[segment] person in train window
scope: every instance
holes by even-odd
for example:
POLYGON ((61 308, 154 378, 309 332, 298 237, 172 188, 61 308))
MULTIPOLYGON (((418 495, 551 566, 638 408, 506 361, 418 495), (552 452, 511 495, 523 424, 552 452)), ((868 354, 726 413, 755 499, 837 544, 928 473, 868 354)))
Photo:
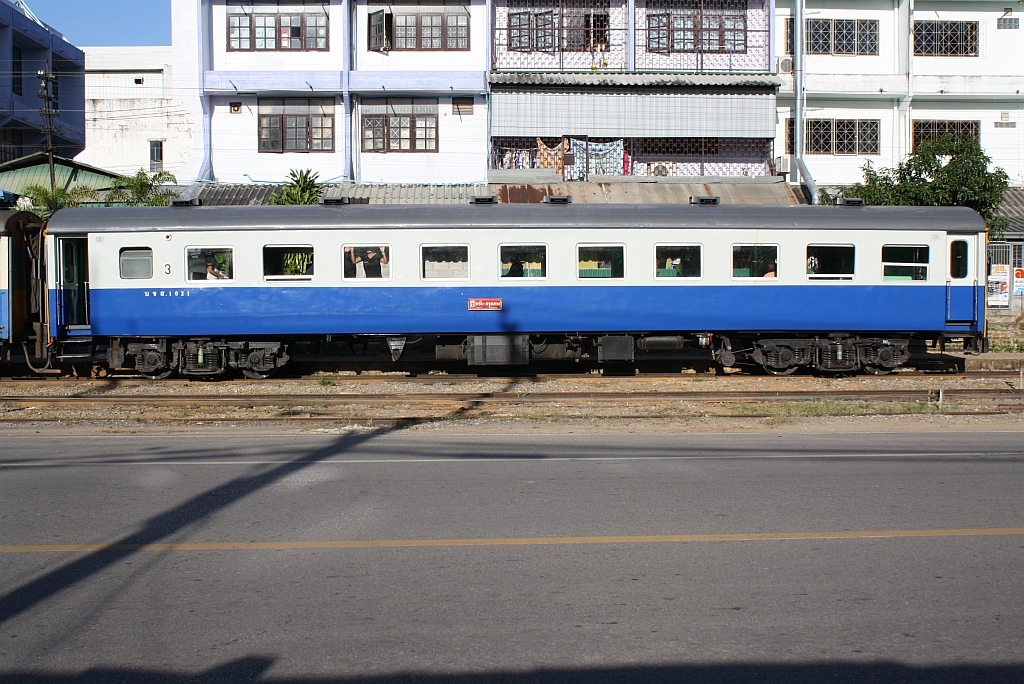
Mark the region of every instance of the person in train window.
POLYGON ((762 277, 767 278, 776 278, 777 274, 776 269, 777 269, 776 264, 773 262, 768 264, 767 270, 762 277))
POLYGON ((222 279, 226 278, 225 274, 218 269, 213 259, 209 257, 206 261, 206 275, 208 280, 211 275, 215 279, 222 279))
POLYGON ((356 262, 353 247, 344 247, 343 268, 343 277, 346 279, 351 279, 356 278, 356 262))
POLYGON ((371 247, 360 250, 360 254, 356 256, 353 251, 353 259, 355 263, 363 263, 364 273, 366 278, 382 278, 382 264, 389 264, 388 248, 382 246, 378 248, 371 247))
POLYGON ((511 262, 509 270, 505 277, 524 277, 524 268, 522 259, 516 255, 511 262))

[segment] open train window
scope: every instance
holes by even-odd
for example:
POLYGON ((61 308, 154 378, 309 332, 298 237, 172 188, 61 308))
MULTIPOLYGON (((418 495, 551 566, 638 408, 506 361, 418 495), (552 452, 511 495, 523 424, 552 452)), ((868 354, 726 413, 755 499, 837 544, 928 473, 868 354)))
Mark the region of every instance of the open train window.
POLYGON ((772 279, 778 277, 778 245, 733 245, 733 278, 765 278, 772 279))
POLYGON ((601 278, 620 279, 624 278, 624 245, 580 245, 577 247, 578 253, 578 277, 582 279, 601 278))
POLYGON ((950 275, 952 279, 963 279, 967 277, 969 269, 968 252, 968 242, 964 240, 955 240, 950 243, 950 275))
POLYGON ((424 280, 468 280, 470 276, 469 261, 469 245, 436 245, 434 246, 421 246, 421 275, 424 280))
POLYGON ((656 278, 700 278, 702 274, 701 251, 701 245, 681 245, 677 246, 657 245, 655 249, 656 253, 655 264, 655 272, 656 278))
POLYGON ((289 246, 282 246, 268 245, 263 247, 263 257, 264 279, 269 280, 311 280, 314 273, 314 251, 311 245, 289 246))
POLYGON ((343 279, 348 280, 354 280, 376 279, 389 280, 391 276, 391 250, 390 245, 344 245, 342 253, 343 279))
POLYGON ((119 271, 121 279, 151 279, 153 275, 153 252, 151 248, 145 247, 135 247, 131 248, 121 248, 119 255, 119 271))
POLYGON ((547 247, 543 245, 500 245, 500 278, 546 278, 546 255, 547 247))
POLYGON ((808 280, 853 280, 855 269, 855 247, 851 245, 808 245, 806 266, 808 280))
POLYGON ((233 280, 233 248, 227 247, 186 247, 188 281, 201 281, 205 280, 218 281, 233 280))
POLYGON ((882 247, 883 281, 926 281, 928 277, 927 272, 927 265, 929 261, 929 246, 911 246, 885 245, 882 247))

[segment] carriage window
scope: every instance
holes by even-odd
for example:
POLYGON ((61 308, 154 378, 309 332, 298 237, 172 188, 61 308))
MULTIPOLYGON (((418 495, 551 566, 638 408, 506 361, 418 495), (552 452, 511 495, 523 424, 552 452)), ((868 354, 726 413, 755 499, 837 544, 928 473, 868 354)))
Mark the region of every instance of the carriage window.
POLYGON ((733 278, 777 278, 778 246, 772 245, 733 245, 733 278))
POLYGON ((203 248, 186 248, 188 281, 217 280, 233 280, 233 249, 220 247, 205 247, 203 248))
POLYGON ((263 259, 264 275, 267 280, 310 280, 314 273, 314 251, 312 246, 276 246, 268 245, 263 248, 263 259))
POLYGON ((465 245, 456 245, 454 246, 425 246, 421 248, 422 278, 427 279, 452 280, 468 279, 470 275, 469 266, 469 247, 465 245))
POLYGON ((882 249, 883 273, 883 280, 905 280, 922 281, 927 280, 927 265, 929 261, 929 246, 904 246, 884 245, 882 249))
POLYGON ((610 278, 619 279, 624 278, 624 247, 620 245, 613 246, 578 246, 578 278, 610 278))
POLYGON ((682 246, 656 246, 656 278, 670 277, 701 278, 701 247, 697 245, 686 245, 682 246))
POLYGON ((951 243, 950 248, 950 274, 952 279, 962 279, 967 277, 968 273, 968 245, 967 241, 961 240, 956 240, 951 243))
POLYGON ((123 279, 148 279, 152 278, 153 272, 153 252, 151 248, 122 248, 120 252, 119 264, 120 270, 120 277, 123 279))
POLYGON ((391 279, 390 250, 390 245, 344 245, 342 258, 344 279, 391 279))
POLYGON ((855 251, 854 246, 818 245, 808 245, 806 266, 808 278, 812 280, 852 280, 854 275, 855 251))
POLYGON ((501 278, 546 278, 546 245, 502 245, 500 248, 501 278))

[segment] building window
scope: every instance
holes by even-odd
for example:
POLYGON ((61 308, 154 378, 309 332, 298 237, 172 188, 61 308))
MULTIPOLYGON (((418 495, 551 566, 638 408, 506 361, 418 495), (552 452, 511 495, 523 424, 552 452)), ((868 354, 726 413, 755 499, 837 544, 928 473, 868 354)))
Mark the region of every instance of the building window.
POLYGON ((282 0, 256 4, 249 2, 228 2, 227 45, 229 51, 325 51, 329 49, 329 22, 325 4, 318 2, 291 2, 282 0))
POLYGON ((452 114, 461 118, 463 116, 469 116, 474 114, 474 99, 471 97, 457 97, 452 99, 452 114))
POLYGON ((11 128, 0 129, 0 164, 17 159, 23 156, 23 136, 22 131, 11 128))
POLYGON ((149 141, 150 172, 154 173, 163 171, 163 141, 159 140, 149 141))
POLYGON ((922 142, 936 139, 945 135, 962 136, 969 136, 980 140, 980 121, 958 120, 913 120, 912 125, 912 140, 914 150, 922 142))
POLYGON ((904 280, 923 281, 927 280, 927 265, 929 261, 929 246, 908 246, 884 245, 882 248, 883 280, 904 280))
POLYGON ((551 2, 531 1, 516 3, 508 16, 508 50, 522 52, 602 52, 609 49, 610 37, 609 2, 605 0, 586 0, 574 2, 570 0, 555 0, 551 2))
POLYGON ((563 52, 590 52, 595 51, 602 52, 608 49, 609 41, 609 17, 607 8, 586 7, 580 8, 564 9, 561 16, 562 20, 562 31, 561 48, 563 52))
POLYGON ((23 95, 23 78, 22 73, 23 69, 22 56, 22 52, 21 48, 17 46, 12 46, 12 91, 17 95, 23 95))
POLYGON ((979 56, 979 37, 978 22, 964 21, 914 21, 914 54, 918 56, 979 56))
POLYGON ((119 273, 121 279, 151 279, 153 275, 153 252, 151 248, 145 247, 121 248, 119 255, 119 273))
POLYGON ((417 12, 415 7, 402 7, 401 13, 389 13, 382 10, 369 13, 367 50, 374 51, 405 50, 468 50, 470 46, 469 15, 465 12, 445 14, 424 12, 417 12))
MULTIPOLYGON (((880 120, 808 119, 805 123, 805 153, 810 154, 835 155, 880 155, 880 120)), ((787 154, 794 154, 794 119, 787 119, 786 146, 787 154)))
POLYGON ((361 106, 363 151, 384 153, 391 152, 424 152, 429 153, 438 151, 437 129, 438 115, 438 100, 419 98, 396 98, 392 99, 363 99, 361 106))
MULTIPOLYGON (((815 19, 806 21, 806 41, 808 54, 861 55, 878 55, 878 20, 863 20, 815 19)), ((787 33, 786 49, 788 54, 793 54, 794 40, 794 18, 789 18, 786 25, 787 33)))
POLYGON ((658 4, 649 4, 647 19, 647 51, 655 53, 685 52, 746 53, 747 39, 746 3, 724 2, 703 4, 683 9, 664 9, 658 4))
POLYGON ((1019 30, 1019 18, 1018 18, 1004 16, 997 19, 997 30, 1019 30))
POLYGON ((259 114, 259 152, 334 152, 334 99, 297 98, 295 99, 261 99, 258 104, 259 114))

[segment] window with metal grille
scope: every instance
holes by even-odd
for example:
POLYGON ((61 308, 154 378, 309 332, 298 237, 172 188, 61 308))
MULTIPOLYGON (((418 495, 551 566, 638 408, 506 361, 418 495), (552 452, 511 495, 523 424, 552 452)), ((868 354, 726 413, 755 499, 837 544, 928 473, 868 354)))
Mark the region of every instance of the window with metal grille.
POLYGON ((966 21, 914 21, 914 54, 918 56, 979 56, 979 29, 978 22, 966 21))
POLYGON ((394 98, 390 99, 364 99, 361 104, 362 132, 362 151, 382 153, 412 153, 419 152, 430 153, 438 151, 437 127, 438 117, 438 100, 429 98, 394 98))
MULTIPOLYGON (((805 153, 810 154, 833 155, 880 155, 880 120, 808 119, 805 122, 805 153)), ((794 154, 794 120, 791 118, 786 120, 786 154, 794 154)))
POLYGON ((647 51, 654 53, 685 52, 745 53, 747 48, 747 29, 746 4, 728 1, 722 2, 709 2, 680 7, 668 2, 648 2, 647 25, 647 51))
POLYGON ((609 17, 609 0, 522 0, 510 3, 507 28, 507 43, 509 51, 524 52, 601 52, 607 50, 610 44, 609 17))
POLYGON ((609 17, 606 9, 580 8, 564 9, 562 15, 562 52, 579 52, 602 51, 606 50, 609 42, 609 17))
POLYGON ((997 29, 1002 30, 1019 30, 1019 18, 1008 17, 1004 16, 997 19, 997 29))
POLYGON ((262 99, 258 101, 259 117, 259 151, 280 153, 285 152, 334 152, 334 100, 318 98, 291 98, 289 99, 262 99))
POLYGON ((416 7, 401 7, 401 11, 393 14, 382 11, 370 13, 368 44, 368 50, 373 51, 400 50, 411 51, 468 50, 470 46, 469 16, 466 12, 447 14, 443 14, 418 11, 416 7))
POLYGON ((0 130, 0 163, 14 160, 23 156, 23 131, 12 128, 4 128, 0 130))
POLYGON ((325 51, 329 49, 329 18, 326 4, 318 1, 296 2, 289 0, 272 0, 260 3, 232 1, 227 4, 227 51, 325 51))
POLYGON ((912 142, 915 149, 922 142, 936 139, 945 135, 962 136, 969 136, 980 140, 980 121, 960 120, 913 120, 912 125, 912 142))
MULTIPOLYGON (((878 55, 878 20, 813 19, 806 22, 807 54, 862 55, 878 55)), ((788 18, 786 25, 787 36, 786 45, 787 54, 793 54, 794 39, 794 18, 788 18)))

